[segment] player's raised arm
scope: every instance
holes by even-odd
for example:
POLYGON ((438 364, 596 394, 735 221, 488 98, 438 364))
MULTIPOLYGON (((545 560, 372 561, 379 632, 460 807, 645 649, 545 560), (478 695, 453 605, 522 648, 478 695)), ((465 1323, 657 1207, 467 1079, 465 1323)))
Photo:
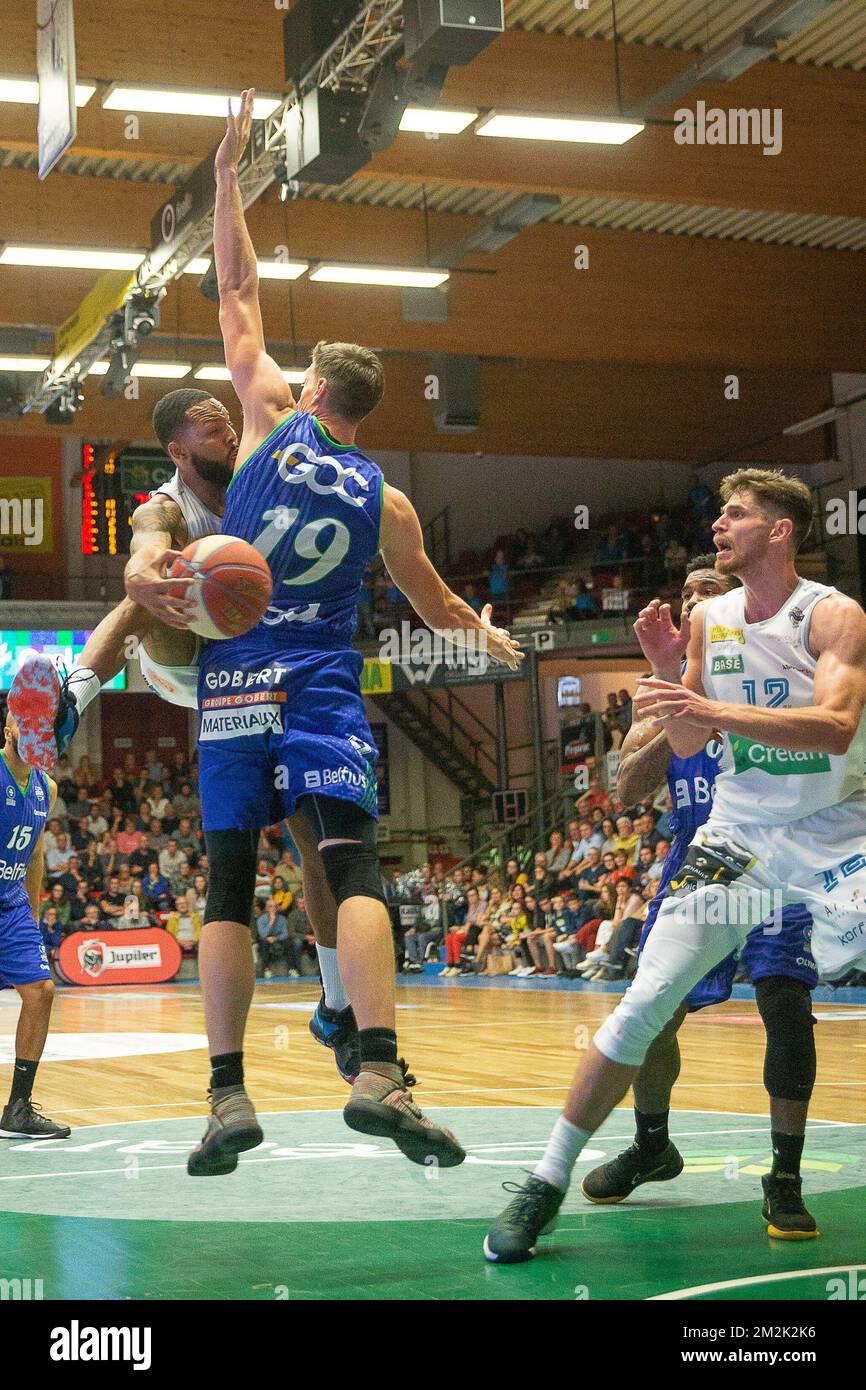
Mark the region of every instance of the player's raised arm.
POLYGON ((419 518, 409 499, 397 489, 384 485, 381 531, 381 550, 388 572, 426 625, 432 630, 455 636, 459 633, 481 632, 485 634, 488 653, 511 669, 517 668, 524 655, 506 630, 494 627, 491 622, 492 605, 486 605, 480 616, 446 585, 426 555, 419 518))
POLYGON ((176 596, 177 587, 191 584, 194 579, 170 580, 165 577, 165 566, 178 557, 178 551, 174 547, 182 542, 185 536, 185 525, 179 506, 166 496, 156 496, 138 507, 132 517, 132 536, 129 560, 125 568, 124 581, 128 597, 168 625, 182 628, 187 626, 187 607, 183 599, 176 596))
POLYGON ((242 92, 239 113, 233 114, 230 101, 226 133, 215 157, 216 199, 214 225, 214 252, 220 299, 219 315, 226 361, 234 388, 244 409, 244 431, 239 454, 241 461, 265 438, 281 415, 295 408, 294 397, 276 362, 266 351, 258 291, 257 259, 246 225, 238 178, 238 165, 250 137, 254 88, 242 92))

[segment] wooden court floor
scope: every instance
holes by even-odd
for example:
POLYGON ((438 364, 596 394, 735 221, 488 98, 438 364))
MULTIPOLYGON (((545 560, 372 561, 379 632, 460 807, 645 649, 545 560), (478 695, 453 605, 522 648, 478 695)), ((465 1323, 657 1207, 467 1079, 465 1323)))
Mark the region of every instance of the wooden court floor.
MULTIPOLYGON (((866 1260, 866 1004, 816 1004, 818 1073, 804 1158, 804 1191, 823 1231, 819 1241, 769 1242, 760 1218, 760 1175, 769 1167, 769 1129, 762 1080, 764 1032, 753 1003, 733 1001, 689 1018, 680 1035, 684 1067, 674 1095, 671 1131, 687 1162, 683 1175, 671 1184, 647 1186, 613 1209, 590 1206, 579 1193, 580 1176, 630 1143, 632 1122, 629 1098, 594 1138, 579 1167, 558 1228, 534 1263, 505 1269, 486 1265, 479 1250, 486 1225, 508 1200, 501 1183, 519 1181, 537 1160, 583 1048, 618 996, 551 987, 486 989, 416 981, 398 988, 400 1047, 420 1081, 415 1098, 458 1132, 469 1156, 462 1167, 442 1173, 412 1166, 388 1144, 350 1133, 339 1113, 349 1091, 307 1026, 319 989, 303 981, 257 985, 246 1047, 247 1084, 261 1117, 267 1141, 226 1178, 189 1179, 184 1157, 201 1132, 206 1112, 207 1052, 198 985, 58 991, 49 1043, 34 1096, 48 1114, 73 1126, 72 1139, 37 1145, 0 1140, 0 1279, 41 1279, 45 1298, 450 1299, 713 1297, 826 1298, 827 1271, 866 1260)), ((18 996, 0 992, 0 1088, 7 1087, 18 996)))

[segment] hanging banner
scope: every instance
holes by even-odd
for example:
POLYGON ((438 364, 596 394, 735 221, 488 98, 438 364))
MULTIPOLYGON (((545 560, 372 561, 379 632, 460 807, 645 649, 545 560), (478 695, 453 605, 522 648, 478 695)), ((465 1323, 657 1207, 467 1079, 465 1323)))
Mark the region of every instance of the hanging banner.
POLYGON ((73 0, 37 0, 37 67, 39 83, 38 128, 38 176, 40 180, 45 178, 75 138, 77 133, 77 111, 75 99, 76 68, 74 34, 73 0))

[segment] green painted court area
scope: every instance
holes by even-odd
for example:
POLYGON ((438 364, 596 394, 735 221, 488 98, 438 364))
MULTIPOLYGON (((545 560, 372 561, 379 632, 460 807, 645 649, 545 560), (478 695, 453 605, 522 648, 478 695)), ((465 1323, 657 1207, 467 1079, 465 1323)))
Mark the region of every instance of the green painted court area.
POLYGON ((767 1120, 760 1116, 678 1111, 672 1116, 671 1133, 686 1160, 685 1173, 672 1184, 644 1187, 619 1207, 593 1207, 579 1195, 580 1176, 630 1143, 630 1111, 615 1112, 582 1158, 557 1231, 543 1240, 535 1262, 501 1269, 484 1262, 480 1245, 489 1220, 509 1199, 501 1183, 520 1181, 542 1150, 556 1110, 538 1107, 438 1109, 437 1116, 457 1130, 469 1153, 463 1167, 445 1172, 412 1166, 387 1143, 349 1134, 337 1111, 275 1114, 263 1117, 267 1144, 243 1157, 235 1175, 207 1180, 187 1177, 184 1158, 202 1129, 199 1117, 88 1127, 67 1140, 38 1145, 5 1141, 0 1148, 0 1279, 41 1280, 44 1299, 643 1299, 656 1297, 778 1299, 866 1299, 866 1125, 813 1122, 809 1127, 803 1163, 804 1189, 822 1232, 821 1239, 801 1242, 769 1241, 760 1217, 760 1174, 769 1168, 767 1120))

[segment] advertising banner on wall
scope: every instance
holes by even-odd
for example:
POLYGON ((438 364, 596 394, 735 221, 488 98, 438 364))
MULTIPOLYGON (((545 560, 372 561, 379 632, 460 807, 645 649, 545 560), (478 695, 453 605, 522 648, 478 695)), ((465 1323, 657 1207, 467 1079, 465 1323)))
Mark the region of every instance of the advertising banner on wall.
POLYGON ((56 962, 60 974, 72 984, 84 986, 100 985, 161 983, 171 980, 178 972, 182 958, 181 949, 175 937, 162 927, 111 931, 75 932, 64 938, 57 955, 56 962))
POLYGON ((21 551, 49 555, 54 549, 53 479, 46 475, 20 476, 0 475, 0 551, 21 551))

